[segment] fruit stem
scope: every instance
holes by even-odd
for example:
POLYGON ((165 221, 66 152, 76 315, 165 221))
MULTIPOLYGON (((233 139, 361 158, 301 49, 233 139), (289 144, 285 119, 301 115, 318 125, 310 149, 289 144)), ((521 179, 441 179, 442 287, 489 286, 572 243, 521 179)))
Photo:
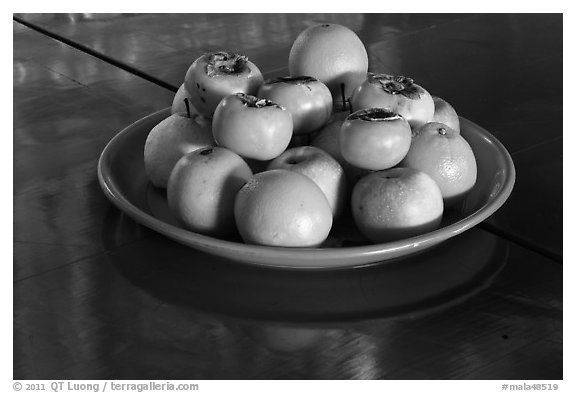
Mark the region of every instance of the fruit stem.
POLYGON ((246 66, 248 59, 246 56, 224 52, 215 52, 210 55, 207 61, 206 74, 211 77, 221 74, 229 75, 238 74, 242 72, 246 66))
POLYGON ((340 85, 341 90, 342 104, 342 111, 345 111, 346 109, 346 103, 347 101, 345 95, 345 85, 346 84, 342 83, 340 85))
POLYGON ((398 114, 386 108, 365 108, 367 109, 362 109, 347 117, 347 119, 352 120, 358 119, 368 121, 376 121, 395 120, 399 118, 398 114))
POLYGON ((347 100, 349 107, 349 111, 351 115, 353 113, 353 109, 352 104, 350 99, 347 100))
POLYGON ((184 98, 184 102, 186 107, 188 118, 191 118, 191 114, 189 101, 188 98, 184 98))

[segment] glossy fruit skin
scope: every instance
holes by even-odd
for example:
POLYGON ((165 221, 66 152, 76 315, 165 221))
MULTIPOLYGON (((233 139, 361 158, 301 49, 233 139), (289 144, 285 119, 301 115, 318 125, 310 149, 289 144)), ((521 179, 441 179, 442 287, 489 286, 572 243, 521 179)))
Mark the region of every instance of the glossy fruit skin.
POLYGON ((284 108, 274 103, 268 102, 264 107, 256 107, 246 103, 246 99, 261 102, 258 98, 238 93, 224 98, 217 107, 214 116, 212 126, 214 138, 218 145, 228 148, 243 157, 264 161, 273 159, 282 153, 287 147, 290 142, 293 131, 293 124, 291 114, 284 108))
POLYGON ((314 136, 312 140, 311 145, 322 149, 331 155, 341 163, 347 163, 341 155, 340 149, 339 136, 340 128, 350 113, 343 111, 333 113, 326 125, 319 130, 314 136))
POLYGON ((240 189, 253 175, 251 170, 241 157, 229 150, 221 147, 211 147, 194 151, 183 156, 174 167, 168 182, 167 193, 168 205, 173 215, 189 229, 195 232, 208 235, 221 237, 234 233, 236 229, 234 218, 234 203, 236 194, 240 189))
POLYGON ((193 105, 201 115, 212 118, 215 110, 221 99, 228 95, 240 92, 248 94, 254 95, 264 80, 260 70, 256 65, 243 56, 221 52, 211 52, 201 56, 193 62, 187 71, 185 78, 185 87, 189 94, 193 105), (215 56, 221 55, 225 57, 237 56, 244 59, 240 61, 244 66, 239 68, 239 73, 222 73, 213 71, 215 68, 211 65, 215 56))
POLYGON ((345 160, 355 167, 370 170, 381 170, 390 168, 398 164, 404 157, 409 149, 411 141, 411 129, 408 123, 403 117, 380 108, 369 108, 362 110, 356 111, 345 120, 340 130, 339 139, 341 153, 345 160), (366 113, 374 113, 384 111, 389 113, 388 118, 376 120, 366 120, 361 116, 366 113))
POLYGON ((459 118, 453 106, 446 101, 439 97, 432 96, 434 103, 435 110, 434 111, 434 115, 431 121, 434 122, 446 124, 448 126, 458 133, 460 133, 460 125, 459 118))
POLYGON ((352 214, 358 228, 368 239, 375 243, 380 243, 403 239, 429 232, 438 228, 441 221, 444 208, 440 190, 432 178, 424 173, 410 168, 394 168, 375 172, 364 177, 358 181, 353 190, 351 200, 352 214))
POLYGON ((334 102, 342 102, 341 83, 345 88, 344 94, 347 99, 354 89, 365 80, 368 67, 368 56, 365 48, 359 37, 350 29, 341 25, 329 23, 325 23, 308 27, 298 35, 291 48, 289 56, 289 71, 291 76, 306 75, 315 77, 324 83, 331 90, 334 102))
POLYGON ((342 125, 350 113, 348 112, 341 111, 333 113, 333 114, 327 124, 318 131, 314 136, 311 142, 310 146, 320 148, 332 156, 343 168, 346 175, 348 185, 352 187, 355 182, 370 171, 368 170, 359 168, 346 161, 342 155, 340 148, 339 134, 342 125))
POLYGON ((346 176, 342 167, 334 158, 324 151, 318 148, 310 146, 301 146, 288 149, 269 163, 268 170, 277 169, 284 169, 305 175, 315 182, 324 193, 330 205, 334 218, 337 218, 341 213, 347 201, 347 187, 346 176))
POLYGON ((333 101, 330 91, 323 83, 316 79, 311 77, 283 77, 265 82, 258 90, 257 96, 261 98, 266 98, 283 106, 291 113, 294 126, 293 135, 308 134, 320 128, 327 123, 332 112, 333 101))
POLYGON ((171 114, 180 113, 187 113, 187 108, 183 99, 187 98, 189 103, 190 113, 194 115, 199 115, 199 113, 196 109, 191 102, 191 96, 187 91, 184 84, 185 83, 181 84, 174 97, 171 108, 171 114))
POLYGON ((416 84, 409 78, 384 74, 379 74, 369 73, 367 78, 354 90, 350 99, 351 104, 354 110, 375 107, 387 108, 403 116, 414 130, 431 121, 434 115, 434 102, 430 93, 420 86, 416 84), (392 93, 381 85, 381 81, 387 79, 393 80, 396 79, 405 82, 410 88, 396 93, 392 93))
POLYGON ((235 205, 235 216, 238 229, 245 243, 271 246, 294 247, 317 247, 328 237, 332 224, 332 211, 322 190, 310 179, 305 175, 282 169, 277 169, 258 173, 237 193, 235 205))
POLYGON ((423 171, 433 178, 440 188, 446 207, 452 206, 463 199, 475 184, 477 177, 477 166, 474 154, 468 142, 458 133, 444 124, 432 122, 422 127, 413 135, 410 150, 400 165, 423 171))
POLYGON ((166 188, 170 174, 174 166, 183 155, 200 148, 208 146, 213 146, 216 144, 212 136, 212 131, 209 120, 199 115, 193 115, 189 118, 186 114, 178 113, 168 117, 155 126, 148 135, 144 149, 144 159, 145 169, 150 181, 155 187, 166 188))

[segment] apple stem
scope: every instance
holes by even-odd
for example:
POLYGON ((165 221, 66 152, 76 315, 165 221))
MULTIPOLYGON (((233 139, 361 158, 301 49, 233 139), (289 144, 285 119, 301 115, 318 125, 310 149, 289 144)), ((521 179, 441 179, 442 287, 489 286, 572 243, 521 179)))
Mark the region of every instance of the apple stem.
POLYGON ((353 112, 353 109, 352 104, 350 99, 348 99, 347 102, 348 102, 350 114, 354 113, 353 112))
POLYGON ((186 107, 188 118, 191 118, 191 114, 189 101, 188 98, 184 98, 184 102, 186 107))
POLYGON ((347 101, 345 95, 345 85, 346 84, 342 83, 340 85, 341 90, 342 104, 342 111, 346 110, 346 103, 347 101))

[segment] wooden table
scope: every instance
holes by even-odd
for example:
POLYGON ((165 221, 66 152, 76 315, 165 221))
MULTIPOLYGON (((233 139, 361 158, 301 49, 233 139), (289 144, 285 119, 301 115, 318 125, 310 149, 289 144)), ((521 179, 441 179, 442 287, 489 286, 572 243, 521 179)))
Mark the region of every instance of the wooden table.
MULTIPOLYGON (((562 248, 562 15, 453 14, 413 15, 345 14, 148 15, 128 14, 14 14, 14 131, 13 135, 14 283, 14 379, 563 379, 562 248), (109 203, 99 186, 96 174, 97 159, 109 140, 123 128, 145 115, 168 106, 192 61, 207 50, 226 49, 248 55, 267 76, 286 75, 289 48, 299 32, 312 23, 323 21, 344 24, 359 34, 369 52, 370 70, 411 76, 430 91, 454 104, 459 114, 481 125, 501 140, 513 157, 517 172, 516 186, 507 203, 483 224, 418 257, 402 261, 407 266, 442 261, 454 266, 477 260, 488 261, 491 270, 458 285, 458 291, 412 309, 387 310, 381 291, 389 274, 382 266, 328 273, 291 273, 242 266, 189 249, 137 224, 109 203)), ((426 284, 444 285, 453 270, 432 274, 426 284)))

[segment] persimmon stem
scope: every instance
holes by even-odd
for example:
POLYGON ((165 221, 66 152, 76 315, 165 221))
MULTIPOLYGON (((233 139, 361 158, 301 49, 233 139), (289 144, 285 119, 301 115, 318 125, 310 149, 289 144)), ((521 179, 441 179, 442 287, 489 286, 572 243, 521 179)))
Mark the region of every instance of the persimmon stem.
POLYGON ((345 111, 346 109, 346 103, 347 101, 345 95, 345 85, 346 84, 342 83, 340 85, 341 90, 342 104, 342 111, 345 111))
POLYGON ((184 102, 186 107, 188 118, 191 118, 191 114, 189 101, 188 98, 184 98, 184 102))

